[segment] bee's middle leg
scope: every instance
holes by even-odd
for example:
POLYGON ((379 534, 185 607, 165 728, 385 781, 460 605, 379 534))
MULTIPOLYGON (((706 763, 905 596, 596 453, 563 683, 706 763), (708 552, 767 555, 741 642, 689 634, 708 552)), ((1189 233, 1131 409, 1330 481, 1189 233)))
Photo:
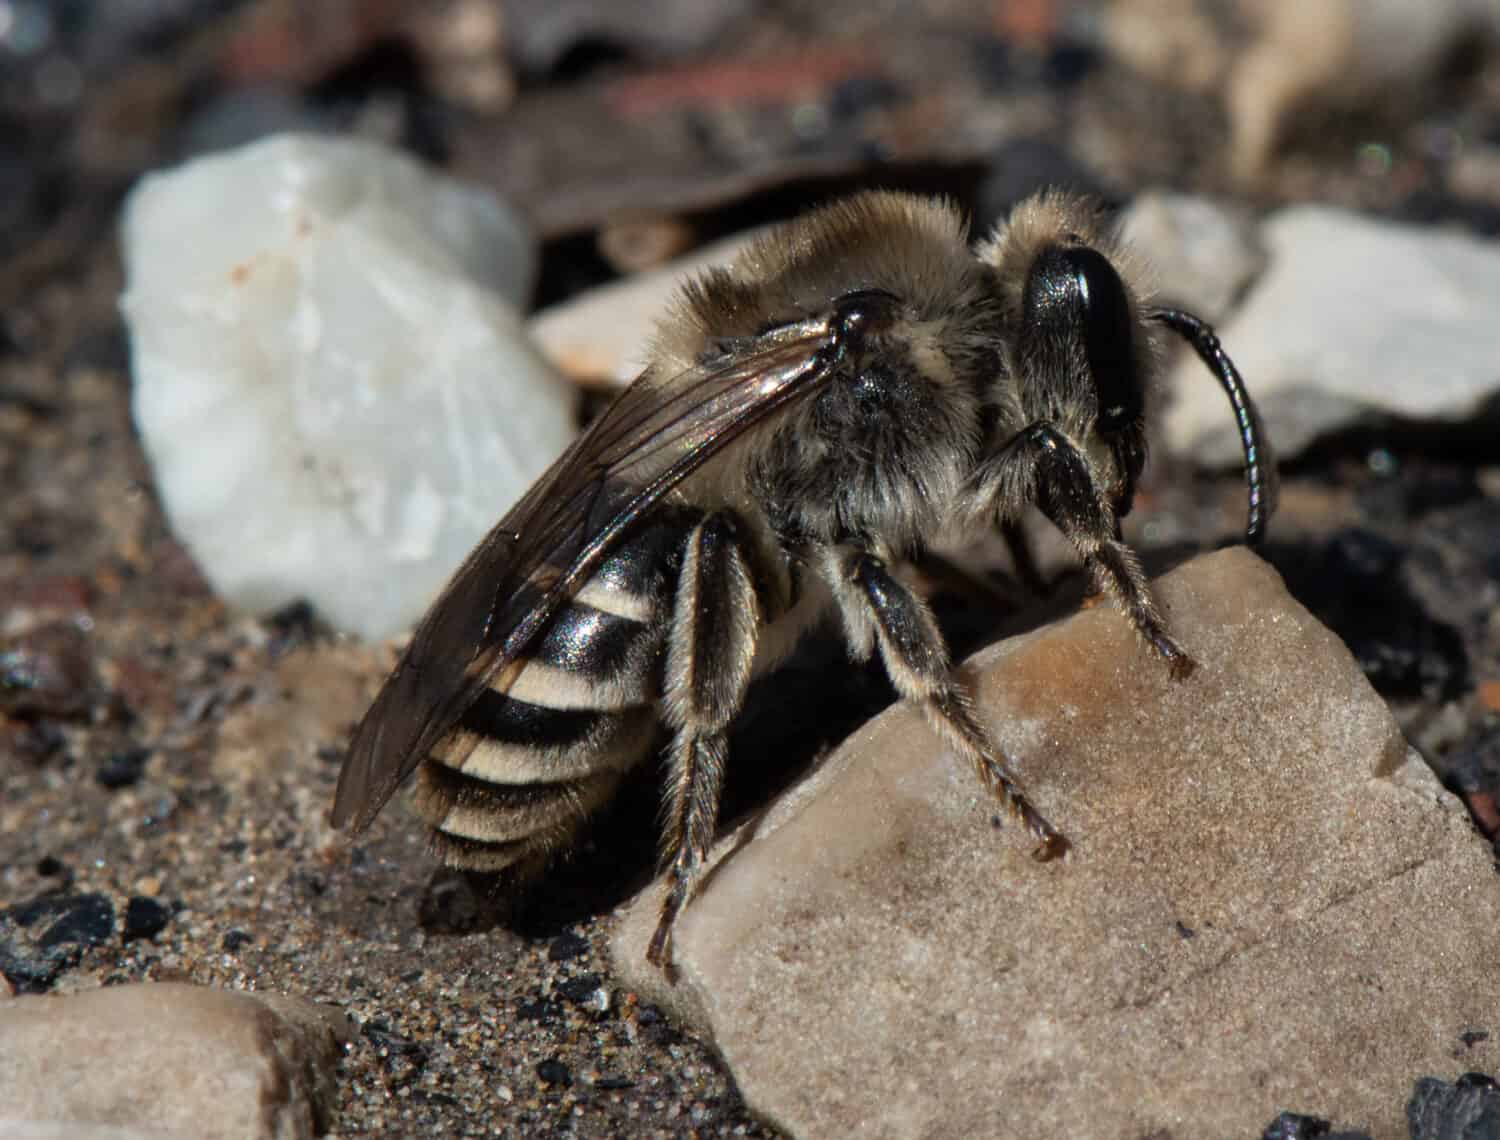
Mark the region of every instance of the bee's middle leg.
POLYGON ((672 925, 687 899, 714 837, 725 770, 728 726, 742 707, 751 672, 761 614, 753 576, 732 515, 723 511, 701 521, 687 540, 668 636, 664 697, 665 719, 675 733, 670 748, 670 787, 667 797, 662 849, 671 882, 646 958, 659 967, 669 959, 672 925))
POLYGON ((1039 843, 1033 854, 1042 861, 1064 853, 1068 842, 1033 806, 1017 780, 1003 751, 996 745, 973 711, 970 694, 951 667, 947 647, 928 607, 890 572, 883 560, 868 551, 851 550, 838 559, 835 594, 852 630, 857 631, 872 623, 888 675, 902 697, 919 702, 931 723, 949 745, 971 762, 984 785, 1005 801, 1039 843))

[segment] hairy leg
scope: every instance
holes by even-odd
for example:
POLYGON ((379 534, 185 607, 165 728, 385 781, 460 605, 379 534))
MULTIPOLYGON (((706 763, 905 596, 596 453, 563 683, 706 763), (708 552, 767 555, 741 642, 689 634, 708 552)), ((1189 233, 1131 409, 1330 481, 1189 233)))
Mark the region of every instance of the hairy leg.
POLYGON ((1067 841, 1035 808, 1021 788, 1008 761, 974 713, 970 694, 951 668, 947 648, 928 607, 890 573, 882 559, 867 551, 851 550, 833 560, 837 577, 832 586, 858 649, 859 629, 872 628, 889 676, 901 696, 919 703, 941 737, 972 764, 982 782, 1018 816, 1038 843, 1033 855, 1041 861, 1053 858, 1067 850, 1067 841))
POLYGON ((658 967, 669 961, 672 925, 688 898, 714 836, 725 771, 727 728, 742 707, 750 676, 761 615, 749 563, 738 539, 732 516, 722 512, 706 519, 693 530, 685 549, 668 640, 664 706, 674 737, 670 750, 670 787, 666 801, 662 851, 671 883, 646 957, 658 967))
POLYGON ((991 460, 976 482, 981 492, 995 502, 1034 501, 1071 542, 1088 565, 1098 586, 1113 597, 1137 632, 1168 665, 1174 679, 1184 679, 1196 668, 1192 658, 1168 635, 1136 553, 1121 540, 1115 510, 1093 480, 1087 460, 1063 434, 1049 424, 1039 422, 1024 430, 991 460))

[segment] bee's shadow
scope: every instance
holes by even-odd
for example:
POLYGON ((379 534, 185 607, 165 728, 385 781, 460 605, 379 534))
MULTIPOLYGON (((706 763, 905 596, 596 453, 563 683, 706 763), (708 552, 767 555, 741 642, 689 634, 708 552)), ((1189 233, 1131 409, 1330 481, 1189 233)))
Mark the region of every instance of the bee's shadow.
MULTIPOLYGON (((896 699, 878 664, 850 662, 841 640, 834 633, 821 631, 809 637, 777 671, 753 684, 729 741, 730 762, 720 814, 722 835, 748 816, 761 811, 812 767, 814 760, 896 699)), ((498 914, 496 921, 527 937, 551 937, 575 922, 610 910, 640 890, 656 874, 666 768, 658 748, 658 760, 639 766, 627 779, 608 807, 593 821, 581 842, 529 889, 509 914, 498 914)))

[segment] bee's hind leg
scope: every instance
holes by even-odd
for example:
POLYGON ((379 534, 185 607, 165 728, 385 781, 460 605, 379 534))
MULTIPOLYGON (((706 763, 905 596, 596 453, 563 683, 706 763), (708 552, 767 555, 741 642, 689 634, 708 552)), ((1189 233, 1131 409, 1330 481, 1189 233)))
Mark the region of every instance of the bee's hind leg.
POLYGON ((951 667, 947 647, 928 607, 889 571, 884 561, 869 551, 852 550, 835 557, 830 569, 835 595, 849 625, 856 653, 864 648, 865 632, 872 626, 888 675, 900 695, 920 703, 932 725, 949 745, 971 762, 984 785, 1006 802, 1039 843, 1033 854, 1042 861, 1065 852, 1068 842, 1034 807, 1019 784, 1002 750, 994 742, 973 711, 970 695, 951 667))
POLYGON ((686 542, 669 632, 664 691, 665 717, 675 734, 670 749, 670 785, 665 806, 663 857, 671 884, 647 952, 648 961, 662 968, 669 962, 672 926, 687 900, 713 840, 724 779, 728 727, 742 707, 751 672, 761 614, 753 576, 732 515, 723 511, 701 521, 686 542))

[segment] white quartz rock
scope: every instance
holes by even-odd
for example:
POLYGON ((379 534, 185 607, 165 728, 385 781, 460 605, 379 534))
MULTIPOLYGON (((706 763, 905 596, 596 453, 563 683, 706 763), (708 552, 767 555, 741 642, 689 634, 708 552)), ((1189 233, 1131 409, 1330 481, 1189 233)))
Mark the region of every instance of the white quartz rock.
POLYGON ((523 223, 489 193, 431 173, 409 158, 365 142, 284 135, 148 177, 129 196, 122 228, 128 286, 122 302, 132 342, 135 419, 172 526, 226 601, 260 614, 305 597, 337 627, 374 639, 395 634, 413 623, 469 549, 565 446, 573 433, 572 392, 531 346, 519 314, 535 272, 533 242, 523 223))
POLYGON ((1220 322, 1233 310, 1236 300, 1265 265, 1265 255, 1259 244, 1255 220, 1249 212, 1199 197, 1154 190, 1139 195, 1121 217, 1120 232, 1125 242, 1148 258, 1156 302, 1182 307, 1209 322, 1220 322))
MULTIPOLYGON (((1289 457, 1322 434, 1348 427, 1371 415, 1437 423, 1465 420, 1482 413, 1500 387, 1500 359, 1495 332, 1500 305, 1500 244, 1461 234, 1382 222, 1330 207, 1302 206, 1281 210, 1261 227, 1270 262, 1235 316, 1219 329, 1223 344, 1242 372, 1278 453, 1289 457)), ((1231 466, 1239 462, 1240 448, 1220 390, 1202 376, 1200 365, 1183 352, 1172 379, 1173 401, 1166 418, 1168 443, 1204 463, 1231 466)))

